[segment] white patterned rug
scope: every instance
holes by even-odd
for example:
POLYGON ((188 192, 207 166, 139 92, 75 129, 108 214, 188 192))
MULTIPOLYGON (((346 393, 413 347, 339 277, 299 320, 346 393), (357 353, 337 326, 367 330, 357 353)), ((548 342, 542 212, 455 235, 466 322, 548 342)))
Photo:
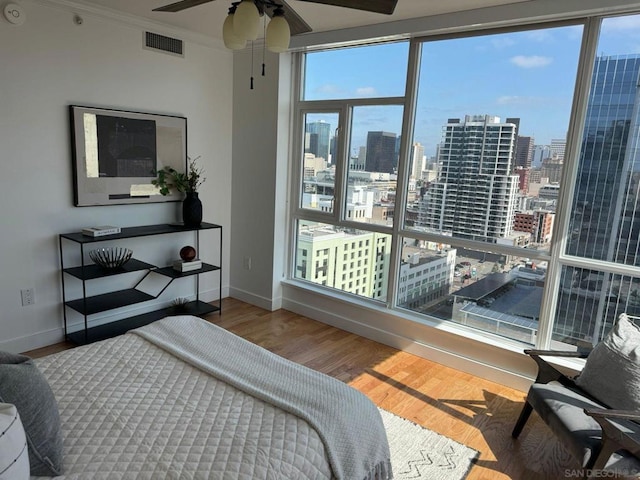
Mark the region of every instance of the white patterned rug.
POLYGON ((477 451, 439 434, 393 414, 383 409, 379 409, 385 426, 390 447, 392 466, 395 480, 418 479, 441 480, 461 480, 465 478, 478 455, 477 451))

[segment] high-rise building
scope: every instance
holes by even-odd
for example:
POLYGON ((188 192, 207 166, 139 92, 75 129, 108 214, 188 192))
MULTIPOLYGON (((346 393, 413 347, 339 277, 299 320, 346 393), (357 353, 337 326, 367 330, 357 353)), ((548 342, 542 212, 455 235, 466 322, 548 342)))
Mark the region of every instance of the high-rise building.
MULTIPOLYGON (((606 56, 596 58, 588 101, 569 230, 571 234, 567 240, 567 253, 589 259, 603 260, 635 266, 640 265, 640 196, 639 170, 640 166, 639 135, 640 119, 640 55, 606 56)), ((619 304, 623 310, 635 314, 636 302, 628 300, 637 295, 637 284, 623 277, 585 268, 567 268, 563 269, 561 293, 558 300, 558 320, 553 330, 557 338, 571 338, 575 342, 597 343, 616 319, 619 304)))
POLYGON ((518 189, 519 187, 520 192, 527 193, 529 190, 529 184, 531 169, 519 166, 515 168, 514 174, 519 177, 518 189))
POLYGON ((518 143, 520 136, 519 134, 520 130, 520 118, 515 117, 507 117, 504 123, 507 123, 515 125, 515 143, 513 147, 513 163, 512 168, 516 169, 515 168, 516 164, 515 166, 516 157, 518 150, 518 143))
POLYGON ((327 162, 331 161, 330 153, 331 141, 331 126, 329 123, 322 121, 307 123, 306 128, 306 133, 307 135, 305 149, 305 153, 312 153, 317 157, 324 158, 327 162))
POLYGON ((424 147, 419 143, 414 143, 411 148, 410 159, 410 176, 416 179, 420 179, 424 168, 424 147))
POLYGON ((519 136, 517 140, 517 145, 515 163, 514 167, 530 168, 532 164, 534 148, 534 138, 527 136, 519 136))
POLYGON ((554 183, 559 183, 561 179, 564 163, 562 159, 554 154, 551 158, 547 158, 543 160, 540 169, 542 177, 548 178, 549 182, 554 183))
POLYGON ((639 136, 640 118, 640 97, 638 83, 640 76, 640 56, 636 55, 598 57, 596 61, 585 122, 572 219, 572 231, 577 233, 569 239, 568 252, 595 259, 612 261, 640 266, 640 216, 637 212, 638 172, 640 165, 639 136), (614 93, 617 102, 610 101, 614 93))
POLYGON ((550 146, 551 157, 556 158, 561 161, 565 160, 564 159, 566 144, 566 139, 552 139, 550 146))
POLYGON ((357 158, 357 163, 358 167, 357 170, 365 170, 366 166, 366 146, 360 146, 358 151, 357 158))
POLYGON ((370 131, 367 135, 365 170, 371 172, 394 173, 397 167, 396 140, 397 135, 393 133, 381 131, 370 131))
POLYGON ((535 145, 534 148, 532 162, 532 167, 540 167, 544 159, 551 157, 551 151, 549 145, 535 145))
POLYGON ((419 221, 423 226, 458 237, 495 243, 499 239, 508 237, 512 231, 518 189, 519 177, 512 174, 517 125, 513 123, 502 123, 497 116, 473 116, 467 115, 464 120, 450 119, 445 127, 438 155, 441 167, 437 180, 431 183, 423 197, 419 221))

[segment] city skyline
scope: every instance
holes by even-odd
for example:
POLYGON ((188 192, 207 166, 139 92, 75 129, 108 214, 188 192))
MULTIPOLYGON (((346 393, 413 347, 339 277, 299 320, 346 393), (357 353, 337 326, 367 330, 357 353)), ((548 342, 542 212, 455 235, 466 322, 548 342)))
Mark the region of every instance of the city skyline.
MULTIPOLYGON (((560 145, 564 146, 565 138, 553 138, 550 142, 545 144, 539 143, 535 137, 518 131, 517 138, 523 138, 526 143, 527 153, 530 149, 531 160, 530 164, 518 166, 538 167, 541 160, 551 157, 559 153, 553 149, 560 145), (546 156, 539 158, 536 166, 535 148, 547 152, 546 156)), ((305 152, 313 154, 326 159, 328 163, 332 163, 329 158, 317 154, 317 149, 311 135, 315 135, 313 126, 317 124, 327 124, 326 132, 334 132, 337 121, 331 122, 328 118, 337 118, 337 114, 317 114, 313 113, 307 115, 307 127, 305 141, 305 152)), ((421 160, 426 161, 437 158, 437 153, 432 155, 427 155, 425 149, 425 145, 420 142, 414 141, 409 145, 409 152, 411 168, 411 173, 413 173, 414 153, 415 147, 419 145, 421 151, 424 156, 421 160)), ((356 145, 353 141, 351 145, 350 155, 357 157, 363 147, 366 155, 366 148, 370 134, 377 132, 375 129, 364 133, 365 142, 360 145, 356 145)), ((481 115, 477 114, 466 113, 459 118, 470 116, 485 116, 496 117, 507 123, 516 119, 511 116, 505 118, 494 115, 486 114, 481 115)), ((381 133, 392 134, 398 141, 400 138, 400 134, 392 131, 381 133)), ((328 138, 331 144, 334 140, 334 136, 331 134, 328 138)), ((563 160, 563 149, 559 159, 563 160)), ((436 146, 441 146, 442 140, 436 146)))

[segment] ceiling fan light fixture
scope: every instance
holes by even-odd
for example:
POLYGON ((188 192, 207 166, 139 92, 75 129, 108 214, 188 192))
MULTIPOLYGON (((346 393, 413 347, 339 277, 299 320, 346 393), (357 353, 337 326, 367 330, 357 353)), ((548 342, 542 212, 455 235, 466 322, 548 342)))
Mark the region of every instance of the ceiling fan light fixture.
POLYGON ((239 50, 244 48, 246 44, 246 40, 242 38, 235 34, 234 25, 233 26, 234 18, 234 13, 230 13, 225 19, 223 26, 223 40, 226 48, 233 50, 239 50))
POLYGON ((233 27, 235 35, 246 40, 256 40, 258 36, 260 24, 260 14, 253 0, 242 0, 242 2, 237 6, 235 14, 233 16, 233 27))
POLYGON ((284 16, 283 11, 279 9, 274 12, 274 15, 268 25, 266 31, 266 48, 273 52, 278 53, 286 51, 289 47, 289 45, 291 34, 289 25, 284 16))

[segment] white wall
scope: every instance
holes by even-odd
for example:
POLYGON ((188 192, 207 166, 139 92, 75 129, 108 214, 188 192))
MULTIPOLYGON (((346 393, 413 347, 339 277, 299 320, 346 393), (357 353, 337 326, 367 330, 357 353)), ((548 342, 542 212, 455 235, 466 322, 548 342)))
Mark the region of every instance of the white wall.
MULTIPOLYGON (((78 230, 87 225, 108 224, 127 226, 161 223, 179 220, 177 203, 74 208, 69 126, 67 106, 76 104, 180 115, 188 118, 188 151, 191 156, 200 155, 207 179, 201 190, 205 220, 225 226, 224 238, 222 291, 225 296, 228 290, 230 230, 232 103, 232 55, 222 45, 176 30, 100 14, 37 1, 21 0, 26 16, 26 24, 17 27, 0 18, 0 156, 2 167, 2 231, 0 241, 0 350, 23 351, 62 340, 63 315, 59 267, 58 234, 78 230), (185 57, 181 58, 141 48, 145 29, 185 40, 185 57), (35 287, 36 304, 21 307, 20 289, 35 287), (73 22, 74 12, 83 16, 82 26, 73 22)), ((203 277, 204 299, 215 298, 220 287, 214 279, 203 277)), ((176 285, 160 299, 165 302, 190 290, 188 285, 176 285)), ((205 242, 200 256, 217 255, 217 249, 205 242)), ((134 252, 144 253, 147 244, 134 242, 134 252)), ((154 243, 159 248, 167 248, 166 241, 154 243)))
POLYGON ((289 139, 290 85, 290 54, 277 55, 267 52, 265 76, 261 76, 262 48, 256 47, 254 69, 254 90, 250 89, 251 67, 251 50, 247 49, 234 53, 234 87, 232 220, 230 264, 230 295, 269 310, 281 308, 281 280, 283 276, 286 232, 286 212, 287 170, 289 139))

